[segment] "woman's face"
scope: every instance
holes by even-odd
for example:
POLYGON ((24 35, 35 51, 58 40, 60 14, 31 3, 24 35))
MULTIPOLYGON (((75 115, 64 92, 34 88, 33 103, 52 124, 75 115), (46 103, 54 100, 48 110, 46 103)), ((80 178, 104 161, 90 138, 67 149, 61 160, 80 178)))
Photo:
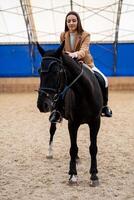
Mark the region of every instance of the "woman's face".
POLYGON ((70 32, 75 32, 77 30, 77 26, 78 22, 77 17, 74 15, 71 15, 67 16, 67 26, 70 32))

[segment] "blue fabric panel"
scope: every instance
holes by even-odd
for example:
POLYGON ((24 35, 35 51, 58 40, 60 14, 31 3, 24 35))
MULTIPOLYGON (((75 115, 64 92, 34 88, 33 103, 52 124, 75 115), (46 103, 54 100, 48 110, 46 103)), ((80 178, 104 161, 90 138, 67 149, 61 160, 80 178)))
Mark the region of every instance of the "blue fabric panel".
POLYGON ((9 77, 26 76, 31 76, 32 72, 31 60, 30 59, 29 49, 27 45, 0 45, 0 76, 3 77, 9 77))
POLYGON ((117 67, 116 76, 134 76, 134 44, 126 43, 125 44, 121 43, 122 44, 118 44, 118 53, 117 57, 118 57, 117 63, 117 67))
MULTIPOLYGON (((94 59, 95 65, 107 76, 134 76, 134 61, 133 57, 134 53, 134 43, 119 43, 117 46, 117 59, 116 68, 115 65, 115 61, 113 44, 109 43, 98 43, 94 44, 91 44, 90 49, 92 55, 94 59)), ((38 68, 40 67, 41 57, 37 49, 35 47, 35 55, 34 59, 32 59, 29 52, 29 48, 28 44, 11 44, 7 45, 0 45, 0 77, 17 77, 38 76, 38 68)), ((42 44, 41 46, 46 50, 58 48, 59 44, 42 44)))
POLYGON ((114 75, 113 66, 114 62, 113 64, 114 57, 113 52, 113 48, 112 44, 93 44, 90 46, 90 50, 91 54, 92 55, 94 60, 95 66, 107 76, 112 76, 114 75))

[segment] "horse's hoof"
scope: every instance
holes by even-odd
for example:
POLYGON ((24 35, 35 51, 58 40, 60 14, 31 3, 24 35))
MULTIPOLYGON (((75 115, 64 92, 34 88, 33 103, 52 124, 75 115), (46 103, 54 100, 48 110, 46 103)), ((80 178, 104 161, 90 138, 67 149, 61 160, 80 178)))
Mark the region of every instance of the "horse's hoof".
POLYGON ((69 185, 78 185, 78 179, 77 175, 71 175, 69 179, 69 185))
POLYGON ((53 159, 53 155, 47 155, 46 158, 49 159, 53 159))
POLYGON ((91 187, 95 187, 99 186, 99 180, 90 180, 90 185, 91 187))
POLYGON ((93 173, 90 178, 90 185, 91 187, 95 187, 99 185, 99 180, 97 175, 95 174, 97 173, 93 173))
POLYGON ((76 163, 77 165, 81 164, 81 160, 78 156, 78 158, 76 158, 76 163))

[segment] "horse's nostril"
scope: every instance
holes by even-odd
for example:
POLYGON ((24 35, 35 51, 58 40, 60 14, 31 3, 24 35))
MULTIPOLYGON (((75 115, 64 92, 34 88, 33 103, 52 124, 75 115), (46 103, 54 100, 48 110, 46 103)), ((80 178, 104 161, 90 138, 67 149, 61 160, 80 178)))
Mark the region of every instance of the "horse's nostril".
POLYGON ((48 108, 48 104, 46 103, 44 103, 44 108, 48 109, 46 108, 48 108))

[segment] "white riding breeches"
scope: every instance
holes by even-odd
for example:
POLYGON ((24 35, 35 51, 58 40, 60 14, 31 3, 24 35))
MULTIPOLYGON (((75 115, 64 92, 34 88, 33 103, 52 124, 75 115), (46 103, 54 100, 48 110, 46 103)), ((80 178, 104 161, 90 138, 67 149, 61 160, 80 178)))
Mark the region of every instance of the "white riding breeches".
POLYGON ((108 86, 108 80, 106 76, 93 64, 92 63, 92 68, 90 68, 87 64, 83 63, 83 65, 93 72, 98 72, 103 78, 105 82, 105 88, 109 87, 108 86))

